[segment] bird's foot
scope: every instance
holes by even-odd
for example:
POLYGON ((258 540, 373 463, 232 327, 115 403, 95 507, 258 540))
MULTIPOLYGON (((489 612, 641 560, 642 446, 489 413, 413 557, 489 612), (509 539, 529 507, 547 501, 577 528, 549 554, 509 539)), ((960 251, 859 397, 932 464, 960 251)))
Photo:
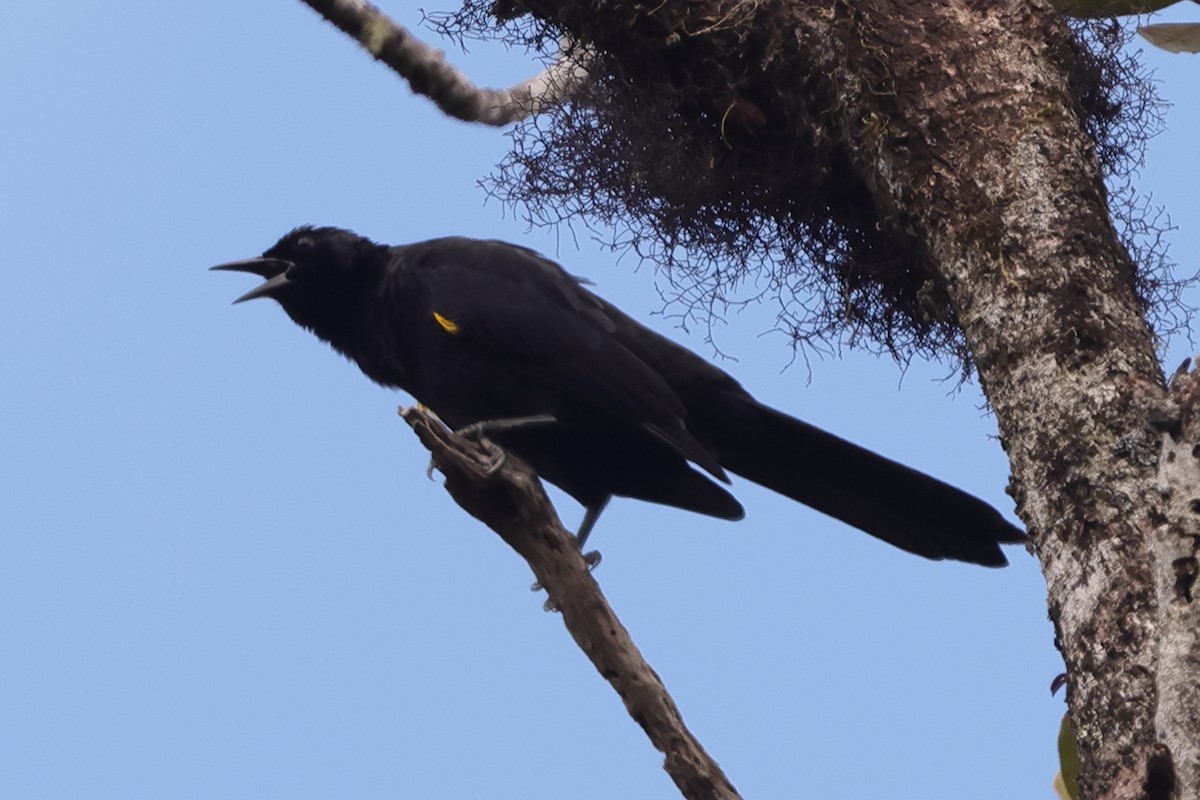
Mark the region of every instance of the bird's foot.
POLYGON ((538 427, 556 423, 556 418, 549 414, 536 414, 528 416, 479 421, 456 429, 455 433, 479 444, 488 451, 492 460, 485 471, 485 477, 491 477, 497 473, 505 463, 507 456, 505 451, 487 438, 489 434, 501 433, 531 427, 538 427))
POLYGON ((490 462, 486 467, 484 471, 484 476, 491 479, 503 466, 507 459, 507 452, 487 438, 483 438, 479 440, 480 446, 487 452, 490 462))
MULTIPOLYGON (((507 454, 503 449, 486 438, 480 437, 476 441, 488 454, 489 462, 484 469, 484 477, 491 478, 506 464, 507 454)), ((436 460, 431 457, 426 470, 427 479, 433 480, 433 473, 436 467, 436 460)))
MULTIPOLYGON (((488 452, 490 462, 484 472, 485 477, 493 477, 506 463, 507 453, 501 448, 487 438, 488 434, 546 425, 556 422, 556 418, 548 414, 537 414, 532 416, 481 421, 455 429, 454 433, 478 444, 488 452)), ((426 471, 427 478, 432 480, 436 462, 431 458, 426 471)))

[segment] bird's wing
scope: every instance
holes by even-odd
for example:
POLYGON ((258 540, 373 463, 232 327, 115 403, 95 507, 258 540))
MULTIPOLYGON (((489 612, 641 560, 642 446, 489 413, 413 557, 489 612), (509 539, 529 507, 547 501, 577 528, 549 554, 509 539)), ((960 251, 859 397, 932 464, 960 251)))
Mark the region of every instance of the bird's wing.
POLYGON ((641 426, 717 477, 726 478, 715 458, 687 431, 685 406, 661 375, 619 340, 615 321, 607 315, 607 306, 558 266, 529 250, 504 243, 462 241, 459 247, 437 250, 436 263, 426 263, 422 281, 428 298, 430 318, 447 334, 486 349, 509 362, 525 378, 569 399, 577 408, 641 426))

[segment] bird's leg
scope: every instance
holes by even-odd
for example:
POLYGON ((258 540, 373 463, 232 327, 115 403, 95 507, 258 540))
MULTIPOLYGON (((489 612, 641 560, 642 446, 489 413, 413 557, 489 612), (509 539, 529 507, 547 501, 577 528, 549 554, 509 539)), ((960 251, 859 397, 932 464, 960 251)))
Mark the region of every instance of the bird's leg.
MULTIPOLYGON (((611 496, 606 496, 596 504, 587 507, 582 521, 576 534, 576 540, 581 552, 594 526, 611 498, 611 496)), ((599 563, 599 553, 594 551, 590 554, 585 554, 585 561, 590 555, 595 557, 595 562, 592 566, 599 563)))
POLYGON ((500 433, 532 427, 538 427, 556 423, 557 419, 553 415, 547 414, 536 414, 527 416, 478 421, 455 430, 456 434, 475 440, 484 435, 495 433, 500 433))

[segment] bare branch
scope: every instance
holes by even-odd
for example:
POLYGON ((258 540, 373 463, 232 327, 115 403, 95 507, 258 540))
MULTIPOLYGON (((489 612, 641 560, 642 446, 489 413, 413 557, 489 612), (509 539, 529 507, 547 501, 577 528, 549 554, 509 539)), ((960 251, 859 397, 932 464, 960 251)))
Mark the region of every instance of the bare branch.
POLYGON ((362 0, 302 0, 338 28, 353 38, 377 59, 406 79, 414 92, 429 97, 446 114, 461 120, 499 126, 523 119, 546 108, 557 105, 570 98, 588 78, 585 61, 576 48, 562 47, 556 63, 540 74, 506 89, 481 88, 474 85, 467 76, 446 61, 444 53, 420 40, 373 5, 362 0))
POLYGON ((607 602, 585 564, 571 534, 563 528, 535 473, 515 456, 506 454, 498 470, 488 448, 456 435, 419 409, 405 408, 399 412, 432 454, 435 465, 445 475, 447 491, 463 509, 492 528, 527 561, 578 645, 618 693, 630 714, 665 757, 664 767, 685 797, 694 800, 734 800, 740 796, 715 762, 686 727, 680 713, 658 675, 650 667, 607 602))

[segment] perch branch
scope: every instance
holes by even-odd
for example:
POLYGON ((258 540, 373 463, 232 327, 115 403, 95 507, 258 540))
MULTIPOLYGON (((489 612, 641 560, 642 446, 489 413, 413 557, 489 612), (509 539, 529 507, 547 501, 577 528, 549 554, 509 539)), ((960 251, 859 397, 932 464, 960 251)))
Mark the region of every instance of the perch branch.
POLYGON ((363 0, 303 0, 303 2, 356 41, 377 59, 405 78, 414 92, 429 97, 446 114, 461 120, 499 126, 520 120, 570 98, 588 78, 586 64, 575 48, 562 47, 556 62, 538 75, 505 89, 477 87, 460 71, 446 61, 444 53, 420 40, 373 5, 363 0))
POLYGON ((740 796, 718 766, 684 724, 680 712, 656 673, 646 662, 603 595, 586 566, 572 536, 562 526, 535 473, 516 458, 507 454, 498 470, 495 466, 495 455, 484 446, 451 433, 438 421, 416 408, 403 408, 399 412, 431 453, 435 465, 445 476, 445 488, 463 509, 486 524, 526 560, 575 641, 620 696, 631 716, 643 729, 655 747, 665 755, 664 767, 686 798, 697 800, 731 800, 740 796))

